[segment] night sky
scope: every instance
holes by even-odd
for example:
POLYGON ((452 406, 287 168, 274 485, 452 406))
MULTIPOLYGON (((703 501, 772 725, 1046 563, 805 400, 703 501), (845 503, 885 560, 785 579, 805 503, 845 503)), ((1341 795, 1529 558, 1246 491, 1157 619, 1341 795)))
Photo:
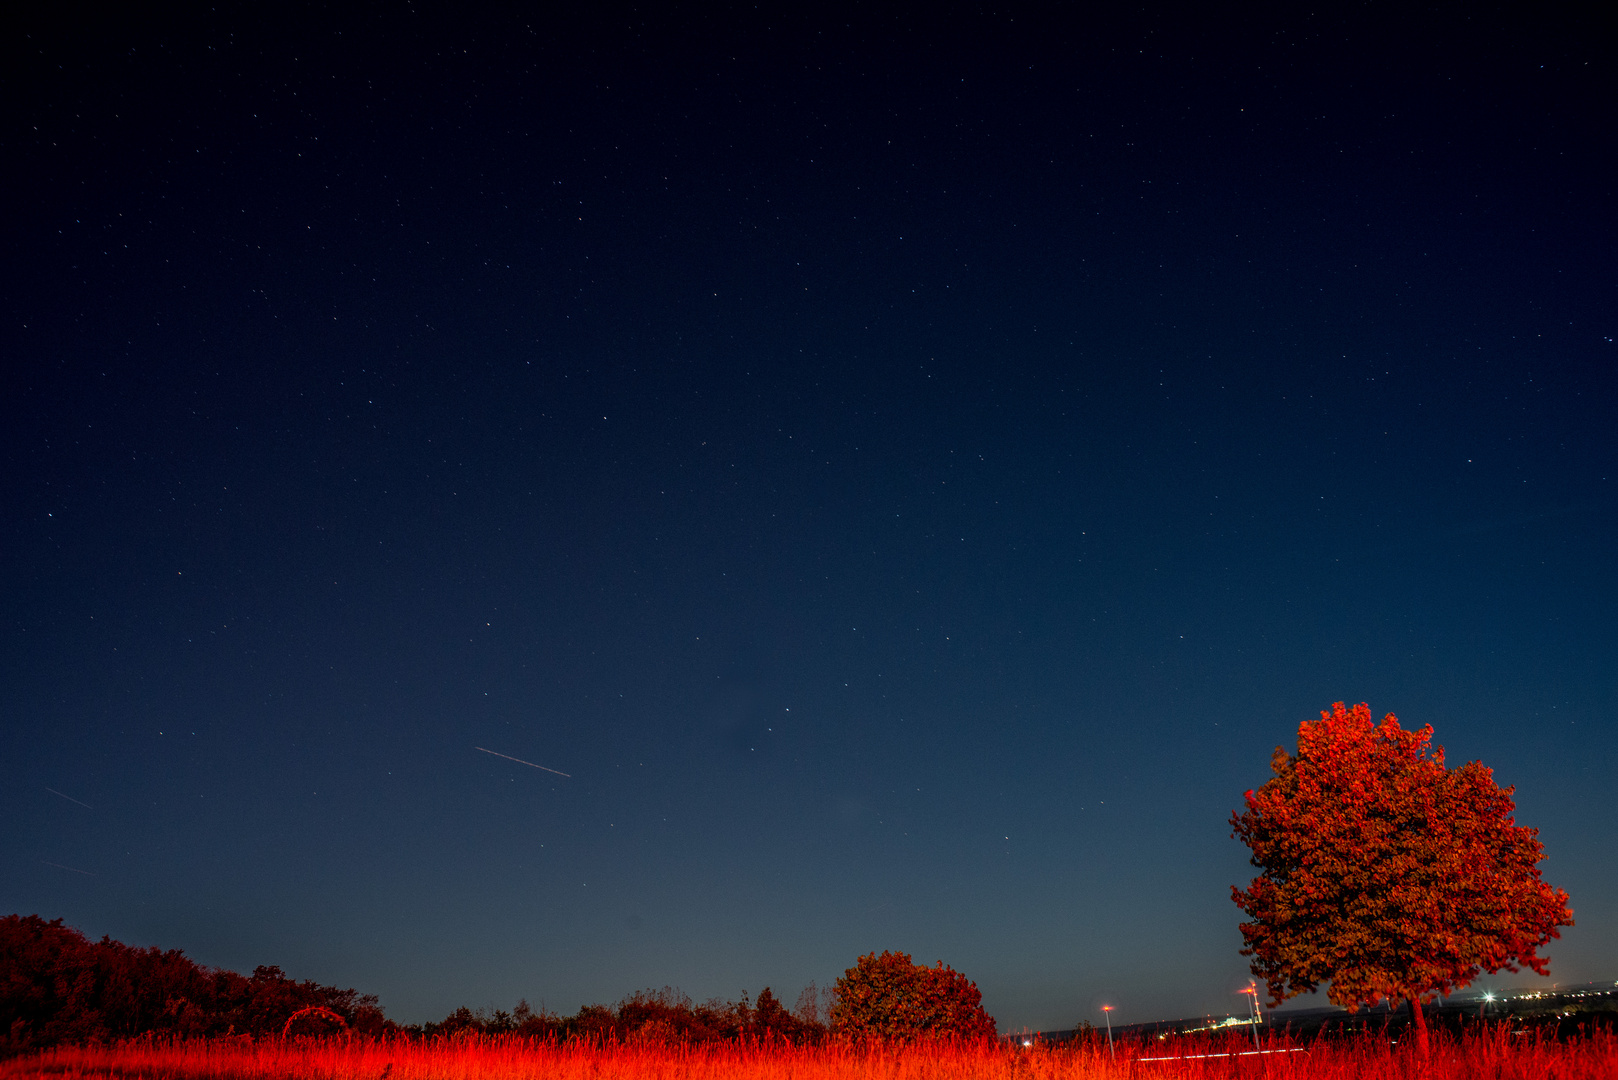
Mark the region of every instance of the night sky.
POLYGON ((1227 820, 1299 725, 1340 699, 1434 728, 1452 763, 1481 758, 1542 833, 1547 881, 1570 892, 1578 924, 1549 949, 1554 982, 1618 978, 1618 346, 1612 26, 1525 7, 1374 5, 1239 21, 1136 11, 1099 21, 1022 11, 865 9, 853 16, 749 8, 477 17, 448 6, 378 3, 350 12, 282 5, 127 20, 14 21, 4 28, 0 437, 0 911, 60 916, 87 933, 374 992, 402 1023, 527 1000, 559 1012, 669 983, 700 999, 828 985, 863 952, 892 948, 966 972, 1003 1029, 1068 1027, 1113 1002, 1122 1021, 1239 1010, 1248 975, 1229 889, 1253 874, 1227 820))

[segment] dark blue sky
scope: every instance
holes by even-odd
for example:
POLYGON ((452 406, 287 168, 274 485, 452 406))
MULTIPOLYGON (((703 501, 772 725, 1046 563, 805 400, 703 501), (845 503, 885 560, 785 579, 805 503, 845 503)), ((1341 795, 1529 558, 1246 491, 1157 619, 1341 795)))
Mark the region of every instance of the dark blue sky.
POLYGON ((1236 1009, 1247 978, 1230 888, 1252 874, 1226 820, 1300 722, 1340 699, 1432 726, 1452 759, 1489 763, 1547 846, 1546 879, 1570 891, 1578 922, 1550 951, 1557 982, 1618 975, 1618 746, 1614 250, 1611 26, 1505 8, 1349 9, 1237 23, 1146 13, 1093 23, 1029 12, 831 17, 749 10, 483 20, 440 7, 380 4, 352 16, 299 7, 148 22, 11 23, 3 81, 6 226, 0 284, 0 612, 3 616, 0 910, 64 917, 88 933, 375 992, 400 1021, 526 998, 560 1011, 670 983, 700 998, 828 984, 861 953, 893 947, 971 975, 1002 1027, 1066 1027, 1113 1001, 1124 1021, 1236 1009))

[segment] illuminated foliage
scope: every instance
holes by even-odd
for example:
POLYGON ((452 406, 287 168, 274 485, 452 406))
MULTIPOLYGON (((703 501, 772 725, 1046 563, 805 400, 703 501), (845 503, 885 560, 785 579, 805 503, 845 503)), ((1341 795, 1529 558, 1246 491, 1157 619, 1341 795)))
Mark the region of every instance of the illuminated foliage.
POLYGON ((963 975, 940 963, 932 968, 914 964, 908 954, 885 951, 879 956, 874 953, 863 956, 838 980, 831 1015, 833 1031, 851 1035, 908 1038, 926 1034, 945 1034, 968 1038, 989 1038, 996 1033, 995 1021, 981 1008, 981 995, 977 987, 963 975))
POLYGON ((1544 975, 1547 962, 1536 951, 1573 923, 1567 895, 1542 881, 1537 865, 1544 855, 1536 830, 1514 824, 1513 788, 1501 789, 1481 762, 1446 769, 1442 748, 1430 749, 1431 727, 1404 731, 1391 713, 1376 725, 1367 705, 1336 705, 1318 721, 1300 724, 1296 756, 1277 748, 1272 758, 1273 779, 1246 795, 1246 812, 1231 817, 1234 834, 1252 849, 1252 863, 1263 871, 1246 890, 1232 888, 1234 900, 1252 920, 1240 925, 1254 973, 1267 981, 1272 1005, 1328 982, 1331 1001, 1351 1009, 1387 998, 1409 1000, 1419 1023, 1421 1000, 1469 984, 1481 971, 1517 971, 1518 964, 1544 975))

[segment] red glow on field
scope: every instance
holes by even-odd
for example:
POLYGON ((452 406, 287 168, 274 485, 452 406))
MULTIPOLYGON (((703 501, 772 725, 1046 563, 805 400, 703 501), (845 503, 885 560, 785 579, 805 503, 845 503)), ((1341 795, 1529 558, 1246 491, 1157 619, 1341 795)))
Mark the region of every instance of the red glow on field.
POLYGON ((1515 1034, 1507 1024, 1453 1038, 1435 1034, 1431 1060, 1423 1066, 1411 1047, 1375 1037, 1291 1045, 1275 1038, 1264 1053, 1254 1053, 1245 1039, 1173 1039, 1120 1045, 1116 1059, 1108 1056, 1104 1043, 1012 1045, 1004 1043, 824 1044, 736 1043, 687 1046, 656 1044, 541 1043, 513 1037, 480 1037, 428 1040, 343 1037, 169 1042, 148 1039, 107 1046, 61 1047, 0 1064, 0 1079, 103 1080, 144 1076, 153 1080, 583 1080, 867 1080, 1122 1080, 1147 1077, 1214 1078, 1262 1077, 1269 1080, 1464 1080, 1484 1076, 1507 1080, 1609 1080, 1618 1075, 1618 1037, 1603 1031, 1562 1041, 1534 1033, 1515 1034))

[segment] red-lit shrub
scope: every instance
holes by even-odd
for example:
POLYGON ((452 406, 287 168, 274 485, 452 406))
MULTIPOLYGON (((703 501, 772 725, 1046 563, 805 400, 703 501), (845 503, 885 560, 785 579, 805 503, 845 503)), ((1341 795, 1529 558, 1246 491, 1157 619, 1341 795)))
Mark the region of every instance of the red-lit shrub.
POLYGON ((914 964, 908 954, 885 951, 880 956, 874 953, 862 956, 836 983, 836 1001, 832 1010, 832 1030, 843 1035, 890 1038, 911 1038, 922 1035, 947 1035, 970 1039, 993 1037, 996 1029, 994 1020, 983 1011, 978 987, 963 975, 940 963, 932 968, 914 964))

